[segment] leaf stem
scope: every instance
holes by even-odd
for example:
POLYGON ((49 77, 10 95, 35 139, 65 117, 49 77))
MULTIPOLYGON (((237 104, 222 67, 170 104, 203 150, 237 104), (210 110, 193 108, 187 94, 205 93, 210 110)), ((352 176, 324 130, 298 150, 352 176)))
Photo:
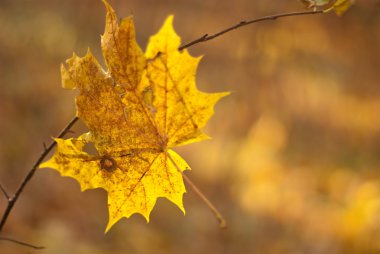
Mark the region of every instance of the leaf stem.
POLYGON ((216 217, 219 223, 220 228, 225 229, 223 228, 227 228, 227 225, 225 220, 221 213, 219 211, 211 202, 193 182, 182 172, 181 172, 184 179, 190 186, 200 198, 201 198, 214 214, 216 217))
POLYGON ((190 186, 203 202, 208 206, 211 211, 215 216, 219 223, 219 227, 222 229, 228 228, 225 220, 221 213, 219 211, 213 204, 203 193, 182 171, 175 162, 171 156, 167 151, 166 153, 167 155, 170 160, 176 168, 182 175, 184 179, 190 186))
MULTIPOLYGON (((29 181, 30 181, 34 174, 39 164, 42 162, 49 152, 53 149, 57 142, 53 141, 49 144, 49 145, 42 153, 36 161, 32 168, 30 170, 24 178, 17 189, 14 195, 13 196, 8 198, 8 203, 0 223, 0 230, 1 232, 3 228, 11 211, 23 190, 29 181)), ((74 117, 59 134, 58 137, 60 138, 64 136, 77 121, 79 119, 78 117, 74 117)))
POLYGON ((205 42, 216 38, 225 34, 229 32, 251 24, 263 21, 274 20, 281 18, 295 16, 311 15, 316 14, 321 14, 326 12, 322 10, 314 10, 312 11, 293 12, 287 13, 277 14, 263 17, 246 21, 241 21, 238 23, 227 28, 216 33, 211 35, 207 34, 205 34, 197 39, 190 42, 184 45, 179 47, 178 50, 182 50, 186 48, 188 48, 196 44, 205 42))

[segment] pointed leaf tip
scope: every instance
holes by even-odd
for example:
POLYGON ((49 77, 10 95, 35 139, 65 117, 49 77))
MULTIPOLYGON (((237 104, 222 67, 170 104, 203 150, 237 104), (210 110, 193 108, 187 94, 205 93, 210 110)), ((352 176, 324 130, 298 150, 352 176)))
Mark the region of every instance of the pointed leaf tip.
POLYGON ((103 4, 104 4, 107 11, 114 12, 113 8, 112 7, 108 2, 107 0, 102 0, 103 4))

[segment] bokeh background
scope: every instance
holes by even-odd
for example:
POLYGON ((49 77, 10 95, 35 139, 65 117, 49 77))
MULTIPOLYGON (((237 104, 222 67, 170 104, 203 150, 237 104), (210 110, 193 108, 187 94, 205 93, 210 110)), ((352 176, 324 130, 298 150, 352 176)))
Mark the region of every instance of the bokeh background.
MULTIPOLYGON (((107 235, 103 234, 107 221, 106 193, 100 189, 81 193, 75 180, 60 177, 58 173, 49 169, 39 170, 25 190, 15 207, 2 234, 48 248, 39 252, 4 241, 0 242, 0 253, 265 253, 380 253, 380 0, 359 0, 342 18, 332 14, 295 17, 255 24, 232 32, 212 41, 191 47, 189 51, 195 56, 205 55, 199 67, 197 78, 199 88, 205 92, 232 91, 231 95, 217 104, 216 113, 205 130, 213 140, 176 149, 189 163, 194 171, 186 173, 220 210, 227 220, 228 230, 220 230, 212 214, 190 187, 184 197, 186 216, 168 200, 160 199, 152 213, 149 225, 139 214, 118 222, 107 235)), ((60 85, 60 65, 75 52, 83 56, 89 46, 104 66, 100 50, 100 35, 103 31, 105 11, 100 0, 0 0, 0 181, 12 194, 43 148, 75 114, 74 98, 77 92, 63 90, 60 85)), ((167 15, 175 14, 174 26, 185 43, 207 33, 213 33, 242 20, 278 13, 303 10, 303 6, 296 0, 253 1, 249 0, 222 1, 216 0, 111 0, 120 17, 134 14, 139 42, 144 49, 150 35, 157 31, 167 15)), ((75 137, 86 130, 83 124, 77 124, 70 135, 75 137)), ((2 214, 6 204, 6 199, 0 196, 0 210, 2 214)))

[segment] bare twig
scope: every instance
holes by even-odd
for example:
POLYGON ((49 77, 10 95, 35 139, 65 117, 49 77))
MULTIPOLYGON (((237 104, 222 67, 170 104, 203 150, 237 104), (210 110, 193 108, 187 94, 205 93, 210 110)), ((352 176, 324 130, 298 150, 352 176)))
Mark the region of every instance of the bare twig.
MULTIPOLYGON (((54 147, 57 143, 53 140, 45 150, 44 150, 28 173, 22 181, 15 193, 12 197, 8 198, 8 203, 5 211, 2 217, 0 224, 0 231, 2 230, 12 209, 18 198, 29 181, 30 181, 34 174, 38 166, 44 159, 47 155, 54 147)), ((79 117, 74 117, 60 133, 58 136, 60 138, 64 136, 77 121, 79 117)))
POLYGON ((14 239, 6 237, 4 237, 0 236, 0 241, 7 241, 18 244, 20 245, 29 247, 35 249, 43 249, 46 247, 40 246, 35 246, 35 245, 24 242, 14 239))
POLYGON ((43 144, 44 151, 46 151, 47 150, 47 146, 45 142, 41 143, 43 144))
POLYGON ((212 203, 203 193, 203 192, 199 190, 197 186, 185 175, 175 162, 168 152, 166 153, 169 159, 176 168, 182 175, 184 179, 190 186, 201 199, 209 208, 211 211, 215 216, 219 223, 220 228, 225 229, 227 226, 226 222, 222 215, 219 211, 212 203))
POLYGON ((10 197, 9 195, 2 184, 0 182, 0 188, 2 192, 7 199, 8 201, 10 197))
POLYGON ((324 13, 324 11, 322 10, 317 10, 315 11, 311 11, 295 12, 279 14, 267 16, 259 18, 246 21, 242 21, 237 24, 234 25, 221 31, 211 35, 207 34, 206 34, 199 38, 184 45, 180 47, 179 46, 179 50, 184 50, 182 49, 188 48, 196 44, 208 41, 227 33, 233 30, 235 30, 244 26, 263 21, 272 20, 274 20, 285 17, 298 16, 320 14, 324 13))

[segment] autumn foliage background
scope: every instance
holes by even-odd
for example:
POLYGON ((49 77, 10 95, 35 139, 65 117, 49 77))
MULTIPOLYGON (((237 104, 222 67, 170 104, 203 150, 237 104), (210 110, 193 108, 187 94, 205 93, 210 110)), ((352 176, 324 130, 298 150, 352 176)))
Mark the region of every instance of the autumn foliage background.
MULTIPOLYGON (((212 92, 229 90, 234 93, 220 102, 206 130, 213 140, 177 149, 193 169, 188 175, 218 207, 227 219, 229 230, 220 231, 211 213, 190 188, 184 198, 186 217, 170 202, 162 199, 154 209, 149 224, 138 214, 116 224, 107 235, 103 234, 107 219, 106 194, 103 190, 80 192, 78 184, 73 180, 61 177, 54 171, 38 171, 16 205, 4 231, 7 235, 49 247, 44 253, 220 253, 367 253, 380 251, 380 86, 380 2, 376 0, 361 0, 340 19, 332 14, 289 18, 257 24, 235 31, 220 38, 189 48, 191 55, 205 55, 198 69, 197 83, 201 90, 212 92)), ((84 55, 89 45, 96 58, 101 59, 99 39, 103 32, 105 11, 102 2, 93 0, 45 1, 4 0, 0 5, 0 181, 12 192, 43 149, 42 142, 47 142, 75 115, 74 92, 61 89, 59 65, 74 52, 84 55)), ((178 0, 174 1, 114 1, 112 3, 120 18, 134 13, 138 41, 144 49, 150 35, 156 32, 168 14, 175 14, 174 27, 185 43, 207 33, 212 33, 245 19, 289 11, 302 10, 302 6, 295 0, 257 1, 178 0)), ((24 248, 10 243, 0 242, 3 253, 23 253, 24 248)), ((74 129, 73 137, 86 130, 80 123, 74 129)), ((0 202, 1 212, 6 204, 5 199, 0 202)))

